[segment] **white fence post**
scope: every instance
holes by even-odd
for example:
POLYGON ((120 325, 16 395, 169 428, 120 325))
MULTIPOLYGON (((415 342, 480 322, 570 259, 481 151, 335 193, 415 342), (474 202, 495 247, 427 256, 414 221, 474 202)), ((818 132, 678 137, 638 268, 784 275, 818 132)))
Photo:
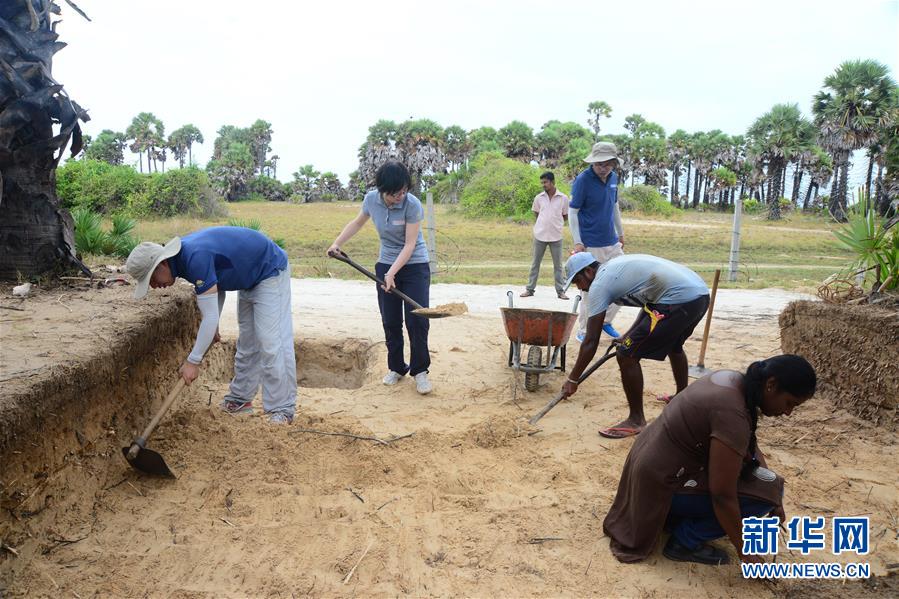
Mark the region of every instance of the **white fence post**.
POLYGON ((734 205, 734 214, 732 239, 729 262, 729 269, 728 280, 732 282, 736 281, 739 261, 740 234, 742 205, 742 198, 736 198, 734 205))

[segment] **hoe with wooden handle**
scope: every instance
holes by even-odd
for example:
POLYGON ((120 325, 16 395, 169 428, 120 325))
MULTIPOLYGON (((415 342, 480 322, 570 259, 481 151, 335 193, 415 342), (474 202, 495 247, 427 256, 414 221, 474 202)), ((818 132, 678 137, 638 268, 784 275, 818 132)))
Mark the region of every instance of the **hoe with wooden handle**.
POLYGON ((710 304, 708 310, 698 362, 697 364, 689 367, 688 372, 689 376, 695 378, 700 378, 713 371, 705 367, 704 361, 713 313, 718 285, 721 272, 720 269, 716 269, 711 293, 710 304))
POLYGON ((135 438, 132 444, 128 447, 123 447, 122 452, 129 464, 136 469, 149 474, 172 478, 176 478, 160 454, 145 447, 147 440, 186 384, 184 379, 179 376, 177 384, 169 393, 158 412, 154 416, 141 435, 135 438))

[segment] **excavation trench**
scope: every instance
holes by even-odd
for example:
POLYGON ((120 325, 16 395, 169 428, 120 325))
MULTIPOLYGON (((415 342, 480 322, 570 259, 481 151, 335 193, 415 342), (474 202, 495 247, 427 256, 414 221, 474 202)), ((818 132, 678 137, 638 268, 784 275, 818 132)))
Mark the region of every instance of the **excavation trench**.
MULTIPOLYGON (((154 291, 145 301, 134 301, 130 289, 55 289, 0 316, 0 529, 0 593, 3 597, 62 596, 401 596, 590 596, 600 591, 687 596, 701 589, 710 596, 771 597, 772 591, 740 578, 738 569, 700 569, 663 559, 658 550, 645 564, 621 565, 612 556, 601 528, 631 444, 602 441, 595 431, 622 414, 620 381, 614 369, 585 382, 574 401, 563 402, 534 429, 526 420, 551 398, 563 376, 553 374, 536 393, 524 393, 506 363, 508 346, 495 310, 447 319, 431 326, 433 394, 420 396, 408 376, 391 388, 381 384, 385 355, 376 324, 346 318, 347 306, 363 300, 328 280, 330 294, 349 298, 338 307, 308 306, 313 294, 296 294, 298 411, 292 426, 270 426, 257 401, 254 415, 232 417, 216 408, 233 374, 234 339, 212 347, 200 378, 183 394, 149 441, 179 477, 175 480, 154 479, 130 469, 120 450, 145 425, 174 382, 179 363, 190 349, 197 324, 195 303, 189 286, 154 291)), ((771 465, 791 483, 785 496, 787 513, 871 514, 872 563, 880 585, 888 565, 899 561, 891 540, 895 507, 895 432, 835 407, 824 393, 784 422, 762 422, 758 436, 771 465)), ((774 314, 764 318, 717 320, 709 362, 727 355, 727 367, 744 367, 751 360, 772 353, 778 330, 774 314)), ((645 365, 647 391, 669 391, 670 372, 666 364, 645 365)), ((871 589, 850 583, 840 587, 841 597, 869 596, 871 589)), ((802 592, 802 583, 782 583, 784 594, 802 592)), ((657 418, 663 407, 647 402, 647 418, 657 418)), ((696 356, 699 340, 690 340, 685 350, 696 356)), ((896 412, 886 404, 877 407, 884 418, 896 412)))

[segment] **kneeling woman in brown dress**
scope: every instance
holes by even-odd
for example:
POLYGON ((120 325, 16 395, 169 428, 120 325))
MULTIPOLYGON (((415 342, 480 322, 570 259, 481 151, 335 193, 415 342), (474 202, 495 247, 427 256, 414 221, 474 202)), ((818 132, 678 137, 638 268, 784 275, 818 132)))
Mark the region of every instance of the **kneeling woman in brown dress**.
POLYGON ((621 562, 632 562, 644 559, 651 553, 663 527, 672 533, 662 553, 669 559, 710 564, 728 563, 726 553, 705 543, 727 535, 743 561, 761 561, 758 556, 744 556, 741 552, 742 518, 772 514, 784 519, 782 504, 783 479, 767 469, 764 457, 755 444, 759 410, 766 416, 787 415, 813 395, 816 387, 816 375, 811 365, 801 356, 781 355, 751 364, 745 374, 729 370, 717 371, 698 380, 673 398, 660 417, 647 426, 637 438, 627 458, 614 502, 604 522, 604 531, 611 539, 611 550, 621 562))

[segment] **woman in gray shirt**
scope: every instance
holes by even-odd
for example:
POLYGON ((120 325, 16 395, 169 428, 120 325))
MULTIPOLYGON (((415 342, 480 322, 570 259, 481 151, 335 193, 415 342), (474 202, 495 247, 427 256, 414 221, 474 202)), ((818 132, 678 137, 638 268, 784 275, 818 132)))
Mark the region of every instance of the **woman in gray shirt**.
POLYGON ((427 375, 430 364, 428 345, 429 322, 426 318, 413 314, 411 307, 389 290, 396 288, 410 297, 424 307, 429 307, 430 270, 428 253, 421 231, 423 212, 420 200, 408 192, 411 185, 411 178, 405 166, 398 161, 387 161, 376 173, 376 189, 366 193, 360 214, 349 222, 328 249, 328 253, 340 251, 340 246, 351 238, 371 219, 380 237, 379 257, 374 271, 386 284, 377 286, 378 300, 388 352, 388 372, 383 379, 384 385, 396 385, 407 372, 415 379, 417 391, 422 394, 431 393, 432 387, 427 375), (410 364, 404 360, 403 314, 410 342, 410 364))

